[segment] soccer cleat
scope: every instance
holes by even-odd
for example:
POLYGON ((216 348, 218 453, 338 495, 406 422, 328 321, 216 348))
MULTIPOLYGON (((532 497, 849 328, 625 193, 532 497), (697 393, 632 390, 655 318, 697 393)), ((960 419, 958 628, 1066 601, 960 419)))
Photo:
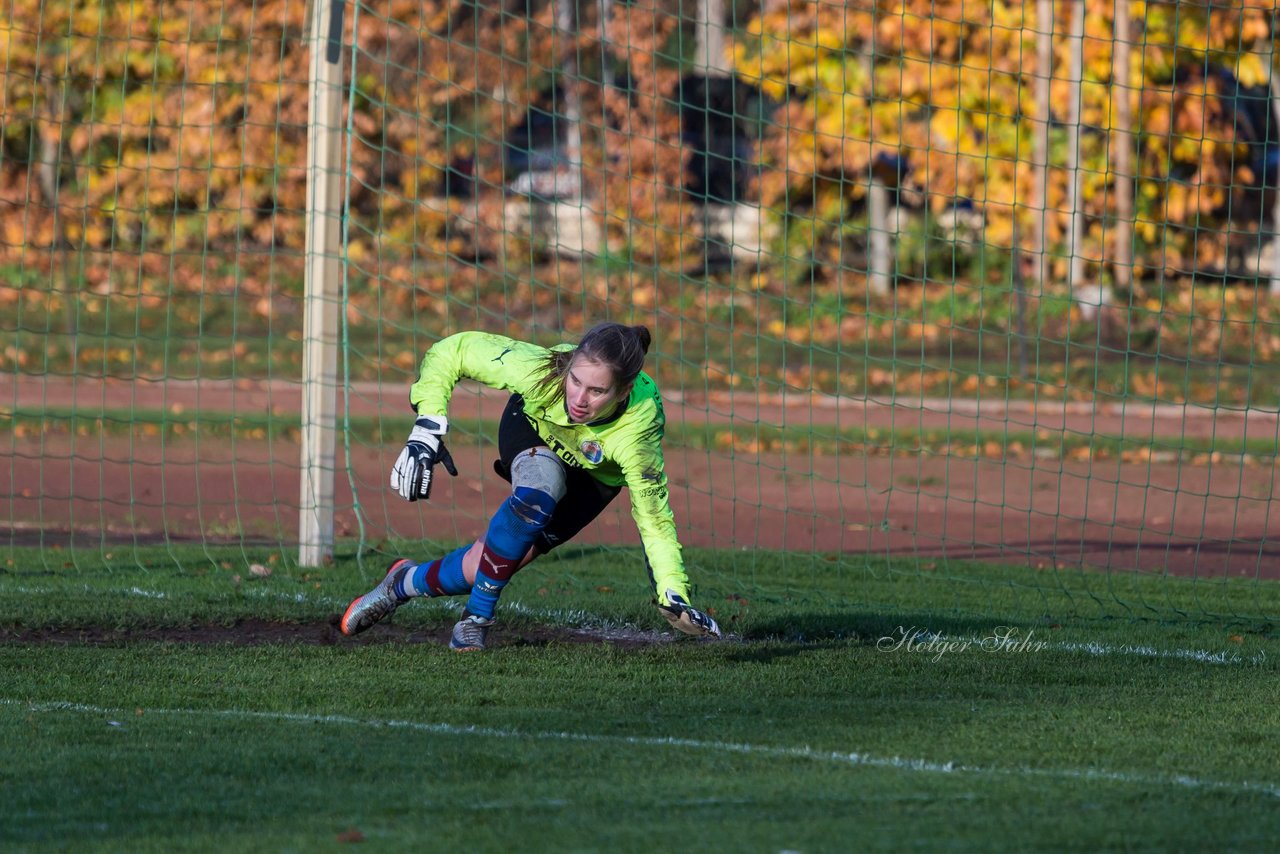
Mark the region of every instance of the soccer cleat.
POLYGON ((369 592, 357 598, 350 603, 340 622, 340 629, 344 635, 352 636, 364 631, 395 611, 402 602, 407 601, 398 597, 395 590, 397 583, 414 563, 407 559, 400 558, 392 562, 383 580, 369 592))
POLYGON ((495 624, 495 619, 486 619, 470 613, 464 610, 463 617, 454 627, 449 645, 453 650, 461 652, 480 651, 486 649, 486 640, 488 629, 495 624))

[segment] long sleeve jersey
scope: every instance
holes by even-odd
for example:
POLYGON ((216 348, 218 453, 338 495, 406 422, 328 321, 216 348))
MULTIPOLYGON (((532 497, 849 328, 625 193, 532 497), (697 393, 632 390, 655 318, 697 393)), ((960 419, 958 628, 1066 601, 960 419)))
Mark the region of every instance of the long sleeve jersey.
MULTIPOLYGON (((571 423, 560 386, 544 384, 552 349, 498 335, 480 332, 462 332, 443 339, 431 347, 421 362, 419 378, 411 387, 410 400, 418 415, 445 415, 454 387, 463 377, 522 396, 525 414, 548 447, 568 466, 585 470, 604 484, 629 488, 632 515, 642 540, 659 600, 668 605, 665 592, 669 589, 689 600, 688 584, 670 503, 662 449, 665 420, 659 389, 647 373, 640 373, 624 406, 605 419, 586 424, 571 423)), ((572 349, 573 345, 563 344, 553 349, 572 349)))

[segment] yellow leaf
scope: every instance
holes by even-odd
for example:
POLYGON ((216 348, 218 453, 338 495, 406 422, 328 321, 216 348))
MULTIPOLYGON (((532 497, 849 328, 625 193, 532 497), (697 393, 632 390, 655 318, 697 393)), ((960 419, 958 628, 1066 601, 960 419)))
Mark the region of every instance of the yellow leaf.
POLYGON ((1250 87, 1268 84, 1268 76, 1263 63, 1257 54, 1248 53, 1237 56, 1236 76, 1242 86, 1250 87))

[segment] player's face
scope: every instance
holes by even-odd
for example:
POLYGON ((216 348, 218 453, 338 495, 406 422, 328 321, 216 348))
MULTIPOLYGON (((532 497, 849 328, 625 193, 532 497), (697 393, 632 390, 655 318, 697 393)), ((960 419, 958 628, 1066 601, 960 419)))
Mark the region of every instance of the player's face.
POLYGON ((607 416, 625 391, 629 395, 630 389, 621 389, 617 386, 613 372, 608 366, 582 356, 574 356, 565 377, 565 397, 567 410, 572 423, 588 423, 607 416))

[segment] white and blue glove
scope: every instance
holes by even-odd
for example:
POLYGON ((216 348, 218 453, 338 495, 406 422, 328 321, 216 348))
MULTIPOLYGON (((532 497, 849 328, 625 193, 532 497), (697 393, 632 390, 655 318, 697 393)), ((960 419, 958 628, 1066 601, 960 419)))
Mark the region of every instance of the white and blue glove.
POLYGON ((663 615, 674 629, 688 635, 721 637, 721 630, 713 617, 689 605, 687 601, 673 590, 668 589, 663 597, 666 601, 659 601, 658 605, 663 615))
POLYGON ((432 469, 436 463, 442 463, 451 476, 458 474, 455 464, 442 439, 448 428, 447 418, 440 416, 420 416, 416 420, 405 446, 393 466, 390 477, 390 486, 409 502, 429 498, 432 484, 432 469))

